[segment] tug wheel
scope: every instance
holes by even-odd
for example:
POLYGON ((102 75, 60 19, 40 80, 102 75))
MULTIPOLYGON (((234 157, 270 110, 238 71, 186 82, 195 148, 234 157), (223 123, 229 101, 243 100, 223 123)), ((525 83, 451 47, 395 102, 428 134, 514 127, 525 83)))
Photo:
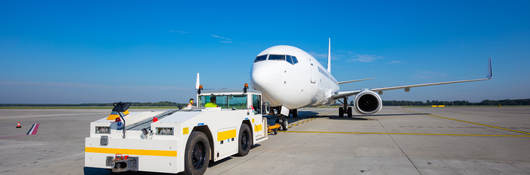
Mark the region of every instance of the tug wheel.
POLYGON ((184 173, 187 175, 203 175, 206 170, 208 166, 210 160, 211 154, 209 141, 207 137, 204 133, 200 132, 192 132, 186 144, 185 155, 185 169, 184 173))
POLYGON ((252 145, 252 134, 251 136, 250 130, 247 124, 242 124, 239 134, 239 139, 238 154, 236 155, 240 156, 244 156, 247 155, 252 145))

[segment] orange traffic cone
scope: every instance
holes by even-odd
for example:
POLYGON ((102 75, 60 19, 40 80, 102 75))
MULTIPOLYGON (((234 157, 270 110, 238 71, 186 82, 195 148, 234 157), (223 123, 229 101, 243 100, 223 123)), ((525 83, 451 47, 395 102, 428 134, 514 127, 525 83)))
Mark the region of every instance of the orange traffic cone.
POLYGON ((22 126, 20 121, 17 121, 16 129, 17 128, 21 128, 22 126))

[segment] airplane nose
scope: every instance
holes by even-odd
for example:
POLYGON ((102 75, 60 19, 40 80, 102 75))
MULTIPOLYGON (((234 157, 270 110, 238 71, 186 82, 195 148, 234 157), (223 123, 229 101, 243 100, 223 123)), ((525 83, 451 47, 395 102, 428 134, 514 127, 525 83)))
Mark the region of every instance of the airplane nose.
POLYGON ((252 70, 251 77, 251 81, 254 88, 254 89, 262 91, 261 90, 263 89, 263 85, 265 85, 267 81, 267 79, 266 72, 259 68, 255 66, 254 66, 252 70))
POLYGON ((258 65, 254 65, 252 69, 251 77, 251 81, 254 89, 264 92, 263 91, 271 90, 270 87, 275 87, 278 83, 274 82, 280 79, 280 75, 277 75, 276 71, 274 71, 274 67, 270 67, 272 66, 265 64, 262 64, 258 65))

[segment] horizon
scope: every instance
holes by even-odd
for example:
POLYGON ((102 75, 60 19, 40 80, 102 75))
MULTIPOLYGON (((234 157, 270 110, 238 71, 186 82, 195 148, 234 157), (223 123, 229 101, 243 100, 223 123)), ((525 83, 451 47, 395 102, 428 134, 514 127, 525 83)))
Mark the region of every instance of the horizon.
POLYGON ((250 83, 250 70, 255 56, 266 48, 276 45, 292 45, 310 53, 326 68, 328 37, 331 37, 332 75, 339 81, 367 78, 375 79, 362 82, 341 85, 341 90, 351 90, 464 79, 482 78, 487 75, 487 58, 493 57, 493 79, 489 81, 431 87, 411 88, 410 93, 402 90, 386 91, 382 96, 383 100, 425 101, 435 99, 446 101, 463 100, 473 102, 485 100, 520 99, 530 98, 530 48, 530 1, 505 2, 485 1, 446 1, 438 2, 406 1, 398 2, 360 1, 299 3, 279 1, 284 5, 278 6, 273 2, 258 4, 251 2, 211 2, 207 3, 179 2, 144 3, 125 1, 74 2, 66 1, 43 2, 39 1, 1 1, 0 6, 0 18, 5 25, 0 32, 0 104, 75 104, 126 101, 149 102, 169 101, 179 103, 195 97, 195 73, 200 72, 204 89, 240 89, 244 83, 250 83))

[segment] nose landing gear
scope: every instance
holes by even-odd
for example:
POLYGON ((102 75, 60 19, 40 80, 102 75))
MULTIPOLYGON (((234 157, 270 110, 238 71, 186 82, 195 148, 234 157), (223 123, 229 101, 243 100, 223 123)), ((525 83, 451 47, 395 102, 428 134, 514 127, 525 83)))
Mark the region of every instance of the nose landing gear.
MULTIPOLYGON (((289 116, 286 116, 280 113, 282 112, 280 111, 282 107, 273 107, 275 108, 271 108, 271 113, 277 117, 276 122, 276 123, 280 124, 280 130, 287 131, 288 129, 289 123, 288 118, 289 120, 289 116), (276 110, 276 114, 275 112, 276 110)), ((290 110, 289 112, 293 114, 294 117, 297 117, 297 115, 291 112, 295 111, 297 110, 290 110)))

